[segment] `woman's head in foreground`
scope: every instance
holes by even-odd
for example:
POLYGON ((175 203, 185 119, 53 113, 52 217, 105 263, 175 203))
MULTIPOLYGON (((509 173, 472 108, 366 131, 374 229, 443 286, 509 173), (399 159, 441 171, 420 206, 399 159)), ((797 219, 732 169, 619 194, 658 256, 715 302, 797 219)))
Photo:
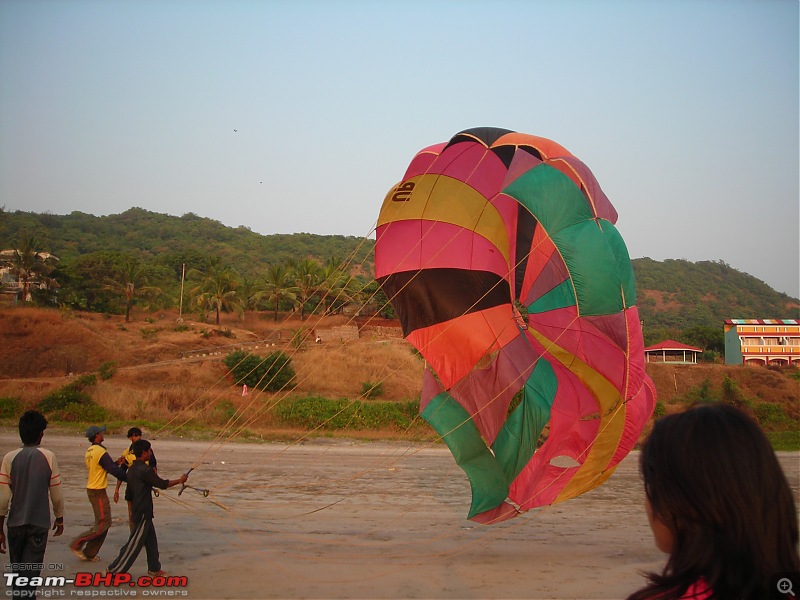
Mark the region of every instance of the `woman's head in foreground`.
POLYGON ((797 515, 791 489, 767 438, 755 422, 741 411, 726 405, 701 405, 683 412, 658 419, 640 454, 640 467, 645 489, 647 510, 657 546, 670 556, 662 574, 650 574, 650 586, 631 597, 680 597, 692 583, 702 580, 721 598, 768 598, 770 579, 779 573, 800 570, 797 515))

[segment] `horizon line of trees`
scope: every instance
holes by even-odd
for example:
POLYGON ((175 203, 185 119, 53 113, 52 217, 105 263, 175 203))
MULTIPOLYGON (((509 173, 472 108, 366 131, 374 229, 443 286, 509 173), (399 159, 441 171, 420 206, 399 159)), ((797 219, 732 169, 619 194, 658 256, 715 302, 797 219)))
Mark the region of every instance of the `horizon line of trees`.
MULTIPOLYGON (((248 311, 271 311, 277 323, 279 313, 299 312, 302 320, 310 313, 339 314, 347 304, 356 304, 359 310, 389 318, 397 316, 375 279, 350 275, 342 269, 340 259, 333 256, 322 262, 313 258, 289 259, 243 274, 216 256, 165 254, 146 260, 126 252, 102 251, 80 255, 75 259, 56 262, 48 252, 39 252, 39 240, 31 236, 24 239, 6 264, 22 290, 21 297, 42 306, 53 305, 79 310, 124 315, 127 323, 134 305, 150 310, 179 308, 204 323, 212 314, 215 325, 219 325, 222 313, 238 313, 242 319, 248 311)), ((650 345, 669 339, 696 346, 705 350, 704 361, 724 355, 724 335, 721 327, 692 325, 684 328, 659 326, 644 329, 645 345, 650 345)))
POLYGON ((147 261, 126 252, 103 251, 84 254, 71 261, 55 262, 49 254, 36 250, 40 245, 34 236, 25 239, 6 263, 10 272, 23 287, 21 298, 43 306, 54 305, 73 309, 124 315, 127 323, 134 305, 151 310, 175 308, 194 314, 203 322, 211 315, 219 326, 221 313, 237 312, 242 319, 247 311, 271 310, 277 322, 279 312, 300 312, 301 319, 318 310, 325 314, 339 314, 347 304, 356 303, 362 311, 366 308, 392 319, 394 312, 376 281, 344 272, 339 258, 331 257, 323 262, 310 258, 290 259, 258 269, 250 274, 242 274, 217 256, 195 256, 163 255, 147 261))

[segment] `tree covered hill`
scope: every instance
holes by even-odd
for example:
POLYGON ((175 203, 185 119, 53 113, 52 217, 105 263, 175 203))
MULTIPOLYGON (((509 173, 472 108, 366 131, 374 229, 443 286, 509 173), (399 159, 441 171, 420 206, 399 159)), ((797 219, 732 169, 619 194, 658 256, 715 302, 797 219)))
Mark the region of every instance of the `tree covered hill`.
MULTIPOLYGON (((350 236, 325 236, 306 233, 261 235, 245 227, 230 228, 217 221, 188 213, 178 218, 133 207, 124 213, 99 217, 79 212, 62 215, 0 210, 0 249, 18 248, 22 239, 35 237, 43 250, 59 257, 61 267, 88 255, 110 253, 129 255, 140 261, 160 265, 168 272, 179 274, 183 262, 189 268, 202 264, 212 255, 247 278, 258 278, 269 265, 310 258, 322 263, 332 260, 347 261, 349 273, 368 279, 374 275, 372 256, 374 241, 350 236)), ((704 327, 720 330, 725 318, 799 318, 800 301, 770 288, 766 283, 721 261, 653 260, 648 257, 632 260, 637 281, 638 301, 648 343, 671 337, 686 329, 704 327)))
POLYGON ((720 327, 725 319, 773 318, 796 319, 800 316, 800 302, 784 293, 777 292, 764 282, 749 274, 739 271, 722 261, 701 261, 694 263, 686 260, 670 259, 659 262, 646 257, 632 260, 637 284, 637 302, 646 332, 661 329, 673 331, 696 327, 720 327))
POLYGON ((101 252, 126 253, 144 261, 155 259, 162 263, 187 262, 187 268, 202 262, 209 256, 216 256, 245 276, 254 276, 268 264, 284 263, 289 259, 313 258, 323 262, 331 258, 346 260, 353 265, 364 265, 370 275, 373 241, 342 235, 321 236, 306 233, 261 235, 244 226, 230 228, 217 221, 188 213, 180 217, 157 213, 138 208, 133 208, 120 214, 99 217, 76 211, 66 215, 43 214, 19 211, 12 212, 0 211, 0 245, 4 249, 18 247, 23 237, 33 236, 41 243, 42 250, 53 253, 64 263, 83 255, 101 252))

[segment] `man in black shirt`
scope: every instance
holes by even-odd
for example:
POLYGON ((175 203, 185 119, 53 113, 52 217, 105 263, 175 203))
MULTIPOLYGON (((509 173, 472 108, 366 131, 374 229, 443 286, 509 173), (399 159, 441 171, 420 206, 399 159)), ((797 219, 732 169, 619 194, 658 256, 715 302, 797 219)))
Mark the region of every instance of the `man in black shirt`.
POLYGON ((156 534, 153 523, 153 510, 152 491, 153 487, 164 489, 186 482, 189 477, 184 473, 179 479, 169 480, 160 478, 147 463, 151 456, 151 444, 148 440, 139 439, 132 444, 131 449, 136 459, 127 472, 127 480, 128 490, 131 494, 132 514, 135 525, 126 544, 122 548, 118 556, 108 567, 107 571, 113 573, 127 572, 135 561, 143 546, 146 551, 149 576, 161 576, 165 575, 161 568, 156 534))

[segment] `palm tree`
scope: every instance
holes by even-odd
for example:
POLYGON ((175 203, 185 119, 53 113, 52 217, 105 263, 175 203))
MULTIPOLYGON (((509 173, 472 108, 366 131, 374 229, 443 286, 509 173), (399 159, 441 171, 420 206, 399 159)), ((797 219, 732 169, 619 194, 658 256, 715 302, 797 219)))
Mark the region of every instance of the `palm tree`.
POLYGON ((244 321, 247 310, 251 309, 255 310, 267 294, 265 290, 261 288, 260 281, 243 275, 239 286, 237 292, 242 321, 244 321))
POLYGON ((114 275, 106 279, 104 289, 123 296, 125 300, 125 323, 129 322, 131 309, 136 297, 146 297, 161 293, 158 287, 148 285, 147 266, 133 257, 125 257, 121 262, 113 266, 114 275))
POLYGON ((313 259, 307 258, 301 260, 296 263, 293 271, 294 281, 298 291, 298 296, 301 309, 301 321, 305 316, 305 308, 309 300, 319 293, 319 287, 322 277, 322 267, 313 259))
POLYGON ((327 313, 327 306, 333 308, 334 304, 341 306, 347 301, 346 290, 347 284, 347 280, 344 273, 337 262, 329 259, 322 268, 321 275, 321 281, 318 287, 321 298, 324 313, 327 313))
POLYGON ((295 302, 297 298, 297 289, 294 285, 290 272, 286 265, 280 264, 269 266, 263 278, 265 285, 265 293, 267 300, 274 308, 274 319, 277 323, 279 304, 283 301, 295 302))
POLYGON ((223 266, 218 259, 210 259, 204 272, 194 269, 190 272, 195 276, 200 275, 200 283, 190 291, 195 295, 195 303, 202 308, 212 308, 216 314, 216 326, 220 325, 220 314, 223 309, 233 306, 239 296, 236 289, 239 285, 238 277, 235 271, 229 266, 223 266))

